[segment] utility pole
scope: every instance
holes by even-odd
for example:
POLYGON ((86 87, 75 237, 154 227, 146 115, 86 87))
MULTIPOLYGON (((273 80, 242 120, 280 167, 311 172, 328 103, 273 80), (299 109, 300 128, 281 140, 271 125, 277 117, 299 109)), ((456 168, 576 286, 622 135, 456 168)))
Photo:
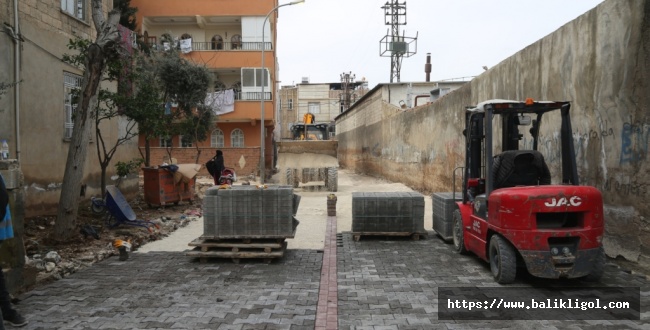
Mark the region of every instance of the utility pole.
POLYGON ((345 74, 345 72, 340 75, 341 81, 341 88, 343 92, 339 95, 341 107, 341 112, 347 111, 351 105, 351 99, 352 91, 351 86, 354 82, 356 75, 354 75, 350 72, 345 74))
POLYGON ((400 82, 400 75, 402 59, 404 56, 409 57, 417 53, 417 32, 415 37, 406 37, 404 32, 400 37, 399 25, 406 25, 406 2, 399 3, 398 0, 391 0, 381 7, 385 12, 385 25, 390 25, 391 27, 387 33, 387 35, 380 40, 380 56, 385 57, 391 56, 391 69, 390 82, 400 82))

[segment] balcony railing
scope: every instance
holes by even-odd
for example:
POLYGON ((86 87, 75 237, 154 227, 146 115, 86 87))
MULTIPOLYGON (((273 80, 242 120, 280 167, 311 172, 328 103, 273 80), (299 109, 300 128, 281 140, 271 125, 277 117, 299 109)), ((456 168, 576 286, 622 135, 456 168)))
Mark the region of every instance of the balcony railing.
MULTIPOLYGON (((235 98, 237 100, 261 100, 262 94, 261 92, 237 92, 235 98)), ((271 100, 272 93, 270 92, 264 92, 264 100, 271 100)))
MULTIPOLYGON (((272 43, 268 42, 199 42, 192 42, 192 51, 237 51, 241 50, 248 51, 261 51, 263 46, 265 51, 272 50, 272 43)), ((150 47, 154 49, 160 50, 164 49, 162 45, 156 44, 151 44, 150 47)), ((180 45, 176 43, 175 48, 180 50, 180 45)))

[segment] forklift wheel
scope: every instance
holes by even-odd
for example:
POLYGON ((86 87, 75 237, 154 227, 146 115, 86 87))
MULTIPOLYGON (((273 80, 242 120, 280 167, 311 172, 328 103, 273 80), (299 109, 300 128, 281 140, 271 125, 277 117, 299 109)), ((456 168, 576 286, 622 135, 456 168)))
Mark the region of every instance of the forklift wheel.
POLYGON ((498 235, 495 234, 491 237, 489 247, 489 259, 491 271, 496 282, 501 284, 505 284, 513 282, 516 276, 516 254, 512 246, 508 242, 498 235))
POLYGON ((461 214, 459 209, 455 209, 453 215, 453 229, 452 235, 453 237, 454 251, 460 254, 467 254, 467 250, 464 244, 463 230, 462 219, 461 214))
POLYGON ((594 263, 592 270, 590 274, 584 277, 584 280, 590 282, 599 282, 602 277, 604 273, 606 261, 606 256, 604 250, 601 245, 599 249, 598 254, 594 263))

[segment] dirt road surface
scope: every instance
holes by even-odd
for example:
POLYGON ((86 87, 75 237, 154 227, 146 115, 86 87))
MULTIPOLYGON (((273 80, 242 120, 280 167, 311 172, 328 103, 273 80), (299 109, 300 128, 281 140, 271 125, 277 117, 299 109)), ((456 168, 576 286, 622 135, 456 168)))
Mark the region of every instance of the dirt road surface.
MULTIPOLYGON (((287 240, 289 249, 315 249, 319 250, 324 248, 324 243, 327 215, 327 196, 331 193, 326 191, 306 191, 309 189, 295 188, 294 192, 301 196, 300 203, 296 217, 300 222, 294 238, 287 240)), ((351 231, 352 217, 352 192, 406 192, 414 190, 400 183, 393 183, 380 179, 359 175, 344 169, 339 169, 338 176, 338 190, 335 194, 337 198, 337 226, 338 232, 351 231)), ((136 252, 143 253, 154 251, 183 251, 191 249, 187 244, 203 234, 203 219, 199 218, 185 227, 178 229, 165 239, 148 243, 139 248, 136 252)), ((427 231, 432 229, 432 211, 431 196, 424 195, 425 207, 424 227, 427 231)), ((259 182, 251 181, 251 185, 259 184, 259 182)), ((235 185, 241 184, 243 182, 236 182, 235 185)))

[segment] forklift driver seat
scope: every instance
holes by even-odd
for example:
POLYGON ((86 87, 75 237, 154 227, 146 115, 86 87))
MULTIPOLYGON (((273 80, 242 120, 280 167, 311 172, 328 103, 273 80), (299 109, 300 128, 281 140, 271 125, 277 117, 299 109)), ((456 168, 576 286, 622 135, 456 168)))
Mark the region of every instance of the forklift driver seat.
POLYGON ((550 184, 551 180, 550 172, 541 153, 535 150, 510 150, 502 153, 494 157, 493 169, 494 189, 517 186, 546 185, 550 184))

